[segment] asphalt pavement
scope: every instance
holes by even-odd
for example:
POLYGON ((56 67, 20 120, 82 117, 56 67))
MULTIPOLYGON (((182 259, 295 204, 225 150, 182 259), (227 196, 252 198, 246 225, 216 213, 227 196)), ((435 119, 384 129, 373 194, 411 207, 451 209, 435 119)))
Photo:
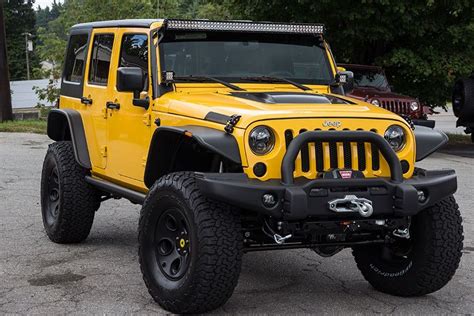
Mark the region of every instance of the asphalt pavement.
MULTIPOLYGON (((50 242, 43 230, 40 212, 39 186, 42 163, 49 140, 41 135, 0 133, 0 314, 63 314, 67 313, 84 314, 165 313, 148 295, 139 270, 137 254, 137 227, 140 208, 124 200, 111 200, 104 202, 97 214, 90 236, 84 243, 76 245, 60 245, 50 242)), ((296 313, 361 314, 387 313, 408 314, 470 314, 474 312, 474 213, 472 181, 474 159, 442 154, 436 154, 419 165, 428 168, 455 168, 459 178, 459 190, 456 196, 464 219, 465 241, 461 264, 452 281, 444 288, 433 294, 417 298, 400 298, 377 292, 363 279, 348 249, 330 258, 322 258, 310 250, 298 250, 252 253, 244 256, 242 272, 238 285, 231 299, 215 313, 266 313, 292 314, 296 313)))

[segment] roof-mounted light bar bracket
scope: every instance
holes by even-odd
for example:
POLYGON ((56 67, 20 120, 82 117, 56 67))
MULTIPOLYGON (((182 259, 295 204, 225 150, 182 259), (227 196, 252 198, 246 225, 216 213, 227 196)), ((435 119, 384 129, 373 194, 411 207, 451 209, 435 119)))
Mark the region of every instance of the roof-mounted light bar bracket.
POLYGON ((166 19, 164 24, 167 30, 203 31, 217 31, 240 32, 270 33, 293 34, 324 34, 325 28, 323 24, 308 24, 286 23, 261 22, 241 21, 221 21, 199 20, 190 20, 166 19))

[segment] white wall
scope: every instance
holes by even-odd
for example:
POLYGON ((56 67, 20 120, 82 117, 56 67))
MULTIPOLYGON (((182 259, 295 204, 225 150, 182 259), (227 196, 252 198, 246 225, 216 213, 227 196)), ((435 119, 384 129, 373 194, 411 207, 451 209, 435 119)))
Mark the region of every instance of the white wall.
MULTIPOLYGON (((31 108, 36 106, 39 100, 33 89, 32 90, 33 86, 37 86, 44 89, 47 85, 49 80, 47 79, 40 80, 36 80, 10 81, 10 87, 13 92, 12 96, 12 104, 13 108, 31 108)), ((44 101, 41 103, 45 103, 44 101)))

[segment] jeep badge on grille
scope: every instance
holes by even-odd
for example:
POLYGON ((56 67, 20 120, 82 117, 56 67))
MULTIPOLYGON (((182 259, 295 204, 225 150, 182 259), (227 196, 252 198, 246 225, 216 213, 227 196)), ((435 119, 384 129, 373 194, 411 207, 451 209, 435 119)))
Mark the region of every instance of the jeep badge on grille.
POLYGON ((333 127, 338 128, 343 124, 339 121, 324 121, 322 125, 324 126, 322 127, 333 127))

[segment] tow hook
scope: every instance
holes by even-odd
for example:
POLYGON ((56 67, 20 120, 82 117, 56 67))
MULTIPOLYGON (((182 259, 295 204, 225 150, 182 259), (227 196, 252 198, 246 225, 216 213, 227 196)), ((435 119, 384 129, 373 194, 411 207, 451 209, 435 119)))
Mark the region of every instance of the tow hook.
POLYGON ((399 228, 399 229, 394 230, 392 234, 397 237, 400 238, 406 239, 410 239, 410 237, 409 228, 405 228, 403 229, 399 228))
POLYGON ((263 233, 274 240, 278 245, 280 245, 286 242, 286 240, 292 237, 292 234, 290 234, 283 236, 279 234, 275 233, 275 232, 270 226, 266 220, 264 221, 264 225, 262 228, 263 233))
POLYGON ((357 212, 363 217, 369 217, 373 214, 373 210, 372 201, 365 198, 360 198, 354 195, 347 195, 343 198, 335 199, 328 202, 329 209, 337 213, 357 212))

